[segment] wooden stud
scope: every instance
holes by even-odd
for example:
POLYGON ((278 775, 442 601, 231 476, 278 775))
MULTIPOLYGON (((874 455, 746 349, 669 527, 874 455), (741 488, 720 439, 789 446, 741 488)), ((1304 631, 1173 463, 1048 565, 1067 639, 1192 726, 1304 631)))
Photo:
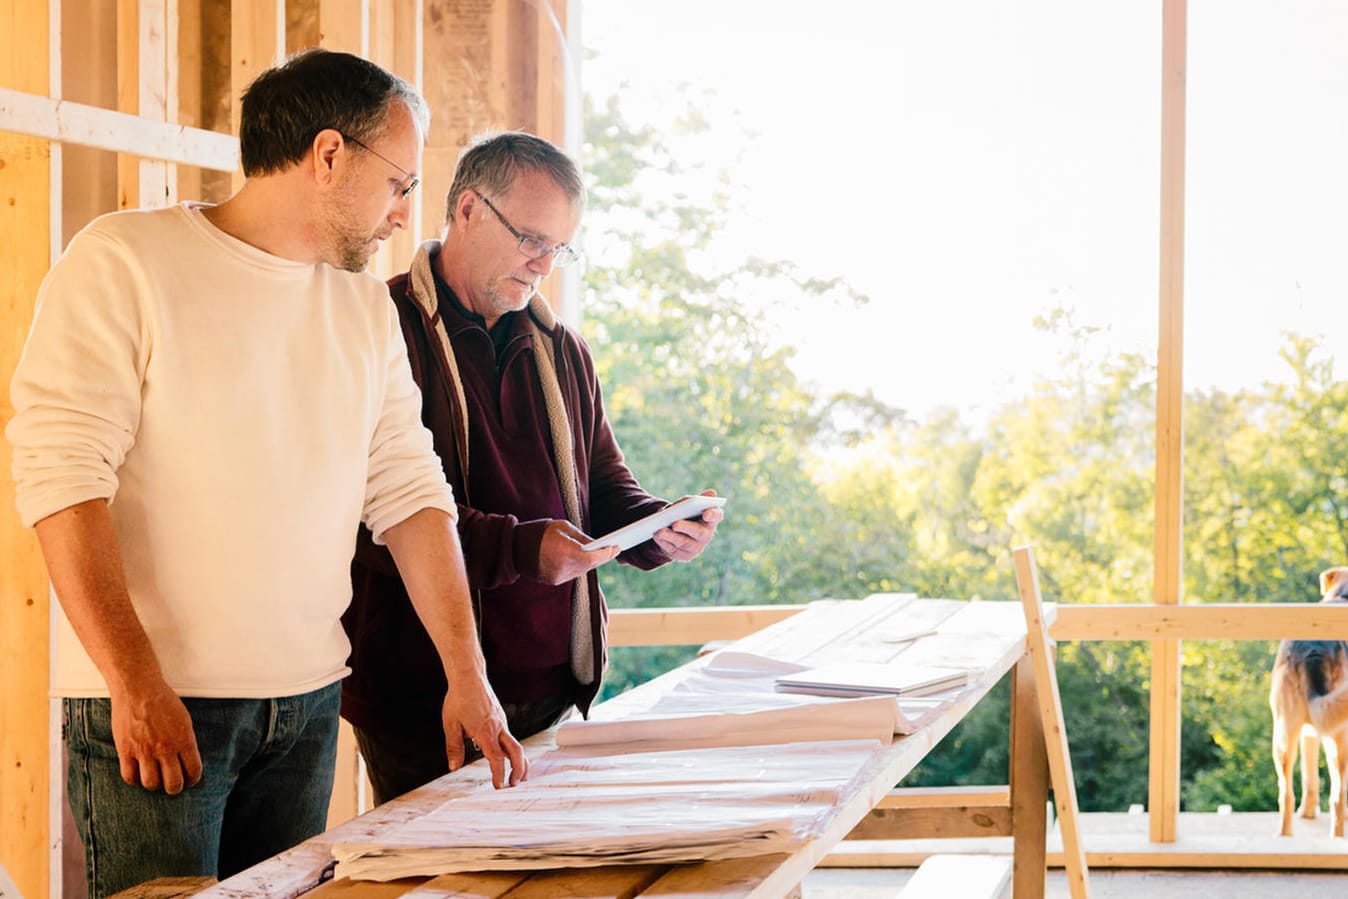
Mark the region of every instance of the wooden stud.
POLYGON ((1090 894, 1088 869, 1078 827, 1079 814, 1075 784, 1053 654, 1049 645, 1047 628, 1033 551, 1030 547, 1022 546, 1013 550, 1017 583, 1026 618, 1026 642, 1034 670, 1035 694, 1038 703, 1064 854, 1068 884, 1072 899, 1088 899, 1090 894))
POLYGON ((1013 873, 1013 895, 1020 897, 1041 897, 1045 894, 1047 807, 1049 774, 1042 721, 1038 707, 1035 667, 1028 655, 1017 663, 1012 676, 1009 771, 1012 830, 1016 834, 1013 873))
MULTIPOLYGON (((158 122, 176 123, 178 79, 177 73, 178 23, 177 0, 140 0, 138 19, 138 117, 158 122)), ((176 202, 177 179, 176 167, 163 161, 141 159, 139 163, 139 207, 144 208, 159 208, 176 202)))
POLYGON ((370 57, 370 11, 369 0, 319 0, 319 33, 320 45, 328 49, 344 51, 368 58, 370 57))
MULTIPOLYGON (((262 72, 278 63, 285 55, 285 15, 284 0, 258 0, 254 2, 232 4, 230 22, 231 54, 229 99, 231 134, 238 135, 240 120, 240 99, 247 86, 262 72)), ((241 164, 231 176, 231 192, 239 190, 245 180, 241 164)))
MULTIPOLYGON (((370 58, 421 90, 423 81, 422 72, 423 53, 422 30, 423 13, 422 0, 391 0, 371 6, 369 19, 370 58)), ((411 196, 411 209, 407 228, 395 230, 389 240, 384 243, 371 261, 371 270, 382 279, 387 279, 400 272, 407 270, 416 250, 420 245, 425 195, 424 184, 411 196)))
MULTIPOLYGON (((50 604, 48 582, 33 532, 22 526, 15 511, 15 491, 8 462, 0 468, 0 605, 0 734, 0 857, 20 894, 32 897, 47 896, 50 888, 49 701, 50 604)), ((35 295, 50 265, 51 173, 48 140, 16 133, 0 126, 0 245, 5 247, 5 264, 0 267, 0 386, 0 457, 8 461, 12 452, 2 433, 14 413, 7 388, 22 351, 31 322, 35 295)), ((49 18, 47 6, 23 0, 0 0, 0 87, 44 97, 50 90, 49 18)))
MULTIPOLYGON (((1154 564, 1154 603, 1179 604, 1182 598, 1183 418, 1183 276, 1184 272, 1186 0, 1163 0, 1159 322, 1157 392, 1154 564)), ((1149 807, 1152 840, 1169 843, 1175 839, 1179 807, 1180 697, 1181 688, 1180 645, 1177 641, 1153 642, 1151 667, 1149 807)))

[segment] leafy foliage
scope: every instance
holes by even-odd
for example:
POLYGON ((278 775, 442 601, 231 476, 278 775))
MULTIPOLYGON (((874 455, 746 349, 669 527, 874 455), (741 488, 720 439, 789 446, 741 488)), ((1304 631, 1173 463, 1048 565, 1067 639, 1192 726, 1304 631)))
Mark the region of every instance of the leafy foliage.
MULTIPOLYGON (((629 127, 616 101, 589 110, 585 166, 591 182, 584 308, 609 415, 632 467, 648 490, 671 497, 710 486, 732 497, 726 524, 702 559, 645 573, 619 568, 602 573, 608 600, 615 608, 789 602, 891 591, 1003 601, 1016 597, 1010 547, 1035 544, 1047 600, 1078 604, 1146 601, 1152 597, 1155 365, 1142 355, 1100 353, 1094 333, 1060 308, 1036 323, 1061 346, 1060 369, 976 428, 948 409, 917 421, 869 396, 816 396, 792 373, 792 350, 775 334, 774 317, 785 309, 839 310, 866 301, 840 279, 809 277, 786 260, 720 260, 715 241, 736 199, 728 177, 714 178, 706 196, 688 196, 680 160, 707 156, 672 153, 654 131, 629 127)), ((1348 557, 1348 384, 1334 380, 1332 356, 1314 339, 1288 334, 1283 354, 1290 382, 1232 394, 1196 391, 1185 397, 1185 601, 1315 601, 1317 572, 1348 557)), ((1272 642, 1185 643, 1182 742, 1183 803, 1188 810, 1275 808, 1267 697, 1272 642)), ((1150 654, 1146 643, 1095 642, 1061 645, 1058 670, 1083 810, 1119 810, 1147 801, 1150 654)), ((1009 692, 1004 684, 909 778, 912 783, 987 783, 1006 779, 1009 692)), ((617 650, 605 689, 625 689, 689 657, 693 648, 617 650)), ((678 139, 697 141, 707 124, 688 114, 678 139)))

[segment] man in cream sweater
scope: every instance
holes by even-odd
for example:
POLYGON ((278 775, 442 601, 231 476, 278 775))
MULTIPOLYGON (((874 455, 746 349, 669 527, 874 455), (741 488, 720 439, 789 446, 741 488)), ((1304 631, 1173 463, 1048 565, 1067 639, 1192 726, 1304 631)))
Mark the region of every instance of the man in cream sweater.
POLYGON ((363 270, 381 240, 406 223, 427 124, 425 104, 409 85, 367 61, 339 52, 309 51, 260 76, 244 96, 240 140, 246 184, 225 203, 105 215, 80 232, 43 283, 29 340, 11 387, 16 414, 8 427, 21 518, 35 528, 63 614, 58 633, 55 690, 64 700, 69 796, 84 843, 91 896, 103 896, 157 876, 202 874, 226 877, 322 831, 332 782, 341 680, 349 647, 339 619, 350 598, 349 563, 359 522, 391 551, 452 685, 443 710, 449 767, 461 765, 466 737, 484 749, 497 787, 523 778, 528 766, 486 681, 455 527, 456 505, 421 417, 396 314, 383 285, 363 270))

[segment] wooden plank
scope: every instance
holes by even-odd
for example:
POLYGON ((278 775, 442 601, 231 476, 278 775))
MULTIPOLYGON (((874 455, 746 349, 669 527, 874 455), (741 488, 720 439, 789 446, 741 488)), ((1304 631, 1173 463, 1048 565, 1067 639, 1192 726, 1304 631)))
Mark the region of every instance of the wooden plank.
MULTIPOLYGON (((140 0, 137 19, 138 87, 137 112, 139 118, 158 122, 177 123, 177 39, 178 25, 177 0, 140 0)), ((138 160, 138 207, 143 208, 160 208, 176 202, 177 177, 175 167, 161 160, 138 160)))
POLYGON ((946 786, 942 787, 902 787, 892 790, 876 804, 876 808, 955 808, 976 806, 1011 807, 1010 786, 946 786))
MULTIPOLYGON (((1057 620, 1049 627, 1054 640, 1088 640, 1097 641, 1179 639, 1218 640, 1338 639, 1348 628, 1348 607, 1310 603, 1217 603, 1170 605, 1134 603, 1091 605, 1057 604, 1057 620)), ((610 644, 617 646, 699 644, 717 640, 740 639, 803 611, 804 605, 761 605, 705 608, 610 609, 610 644)))
POLYGON ((495 899, 506 895, 529 876, 529 872, 479 872, 475 873, 444 875, 430 879, 420 886, 408 892, 402 899, 495 899))
MULTIPOLYGON (((140 0, 117 0, 116 30, 117 34, 117 111, 139 120, 139 67, 140 63, 139 38, 140 0)), ((140 160, 131 154, 119 153, 117 161, 117 209, 124 210, 138 208, 140 199, 140 160)))
MULTIPOLYGON (((45 571, 33 532, 21 526, 15 511, 15 491, 9 464, 0 465, 0 635, 0 760, 0 859, 21 896, 47 897, 51 881, 49 842, 52 831, 48 783, 51 757, 49 738, 49 638, 51 609, 45 571)), ((7 389, 27 337, 37 290, 51 262, 51 171, 48 140, 11 131, 0 114, 0 246, 4 247, 5 264, 0 267, 0 426, 0 458, 8 461, 13 453, 2 432, 15 413, 7 389)), ((45 96, 50 86, 49 22, 47 5, 20 0, 0 0, 0 83, 4 90, 45 96)))
MULTIPOLYGON (((387 0, 369 7, 370 58, 421 90, 423 81, 423 15, 422 0, 387 0)), ((426 199, 425 188, 420 188, 411 195, 411 207, 407 229, 395 229, 389 240, 383 243, 371 261, 371 270, 383 280, 407 269, 422 240, 421 232, 423 215, 422 205, 426 199)))
POLYGON ((998 899, 1003 895, 1010 880, 1012 863, 1009 858, 987 854, 969 855, 942 854, 933 856, 924 861, 899 894, 900 899, 949 899, 956 896, 962 899, 998 899))
POLYGON ((694 645, 716 640, 732 640, 741 638, 800 613, 806 607, 798 605, 754 605, 714 608, 609 609, 608 640, 610 646, 694 645))
POLYGON ((628 865, 591 868, 583 870, 545 871, 534 874, 510 892, 509 899, 557 899, 561 897, 612 897, 616 899, 627 899, 640 895, 667 870, 669 866, 655 865, 628 865))
MULTIPOLYGON (((230 22, 230 78, 229 101, 231 134, 238 135, 240 126, 240 98, 250 83, 260 74, 285 57, 285 0, 257 0, 253 2, 232 4, 230 22)), ((243 186, 245 178, 236 155, 235 164, 231 169, 231 193, 243 186)))
MULTIPOLYGON (((1154 601, 1159 604, 1179 604, 1182 591, 1183 343, 1184 218, 1185 214, 1185 105, 1187 0, 1163 0, 1162 29, 1161 166, 1158 359, 1157 382, 1154 565, 1154 601)), ((1180 645, 1175 640, 1153 644, 1151 695, 1149 800, 1152 838, 1157 841, 1173 841, 1179 804, 1180 645)))
POLYGON ((1056 640, 1216 640, 1340 639, 1348 629, 1348 606, 1286 603, 1254 604, 1227 603, 1167 605, 1137 603, 1126 605, 1057 605, 1058 618, 1049 631, 1056 640))
POLYGON ((136 116, 76 103, 58 101, 47 97, 0 86, 0 131, 126 153, 149 159, 157 159, 227 171, 238 165, 237 140, 229 135, 177 125, 142 120, 136 116))
POLYGON ((370 11, 369 0, 319 0, 319 30, 320 45, 328 49, 344 51, 368 58, 370 54, 370 11))
POLYGON ((968 806, 918 808, 875 808, 845 836, 849 840, 882 840, 901 839, 918 834, 935 838, 968 838, 1012 835, 1012 815, 1009 806, 968 806))
POLYGON ((1035 688, 1044 734, 1051 779, 1066 862, 1068 884, 1072 899, 1089 899, 1089 875, 1077 822, 1079 813, 1072 764, 1065 727, 1054 659, 1049 644, 1037 570, 1032 549, 1022 545, 1013 551, 1017 582, 1026 618, 1026 640, 1034 670, 1035 688))
POLYGON ((1013 873, 1013 895, 1020 897, 1042 897, 1044 890, 1048 791, 1049 773, 1042 722, 1037 705, 1037 685, 1034 665, 1028 655, 1019 660, 1014 670, 1012 684, 1009 773, 1013 831, 1015 835, 1013 873))
MULTIPOLYGON (((1305 823, 1294 841, 1279 836, 1277 811, 1254 813, 1180 813, 1178 839, 1170 843, 1151 843, 1148 832, 1148 815, 1123 813, 1083 813, 1078 824, 1092 849, 1085 856, 1090 867, 1193 868, 1307 870, 1348 870, 1348 850, 1343 839, 1331 836, 1327 815, 1305 823)), ((1011 852, 1010 838, 948 840, 912 839, 842 843, 820 863, 820 867, 914 867, 930 855, 942 853, 1011 852)), ((1050 832, 1047 847, 1048 867, 1062 868, 1064 864, 1060 836, 1050 832)))
POLYGON ((424 0, 424 56, 434 61, 423 86, 426 99, 432 111, 431 131, 424 156, 422 232, 426 237, 439 237, 445 222, 445 200, 459 156, 475 135, 489 129, 505 127, 504 116, 495 108, 491 86, 494 79, 502 76, 494 69, 491 48, 493 8, 500 5, 484 0, 424 0))
MULTIPOLYGON (((172 67, 177 83, 176 122, 200 129, 203 122, 203 72, 204 68, 203 43, 203 4, 210 0, 177 0, 179 26, 177 30, 177 65, 172 67)), ((202 199, 202 172, 195 166, 176 167, 177 176, 175 188, 178 197, 186 199, 202 199)))

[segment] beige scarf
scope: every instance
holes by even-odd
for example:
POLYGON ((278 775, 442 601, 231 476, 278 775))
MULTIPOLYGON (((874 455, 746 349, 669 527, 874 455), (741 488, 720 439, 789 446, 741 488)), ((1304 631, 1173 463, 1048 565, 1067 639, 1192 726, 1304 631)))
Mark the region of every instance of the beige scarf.
MULTIPOLYGON (((553 340, 549 332, 559 327, 554 313, 542 295, 535 292, 528 303, 540 384, 545 400, 558 481, 566 514, 573 525, 581 529, 578 474, 575 462, 571 428, 559 385, 553 340)), ((431 240, 422 244, 411 265, 409 291, 434 324, 434 332, 447 363, 447 375, 457 398, 462 433, 466 436, 468 427, 466 400, 459 371, 442 316, 438 315, 438 300, 431 259, 442 250, 440 240, 431 240)), ((595 679, 595 650, 592 631, 593 612, 586 574, 574 580, 571 638, 571 666, 573 674, 581 685, 591 685, 595 679)), ((467 439, 458 442, 463 454, 460 464, 466 484, 468 478, 467 439)))

